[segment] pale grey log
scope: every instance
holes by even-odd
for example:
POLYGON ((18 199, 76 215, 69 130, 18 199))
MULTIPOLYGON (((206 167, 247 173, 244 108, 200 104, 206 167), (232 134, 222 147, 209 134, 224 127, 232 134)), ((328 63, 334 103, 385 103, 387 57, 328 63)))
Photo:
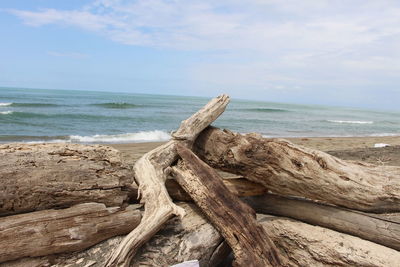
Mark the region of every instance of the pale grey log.
POLYGON ((320 226, 341 232, 350 234, 400 251, 400 223, 393 220, 391 221, 384 217, 378 218, 378 215, 359 212, 338 207, 321 204, 305 200, 283 197, 270 194, 262 196, 256 196, 243 198, 243 200, 251 206, 258 213, 263 213, 287 217, 305 222, 311 224, 320 226))

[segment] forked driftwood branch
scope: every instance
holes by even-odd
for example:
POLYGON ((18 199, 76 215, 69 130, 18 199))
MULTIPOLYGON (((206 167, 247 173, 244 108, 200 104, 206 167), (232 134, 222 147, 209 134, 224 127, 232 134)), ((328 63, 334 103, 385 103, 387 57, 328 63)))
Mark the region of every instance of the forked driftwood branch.
POLYGON ((213 99, 199 111, 186 120, 182 122, 178 130, 172 136, 172 140, 161 146, 147 153, 135 163, 134 167, 135 179, 139 187, 139 193, 141 197, 141 203, 144 203, 145 210, 141 222, 120 244, 106 263, 107 266, 129 266, 130 261, 137 250, 155 234, 162 226, 166 221, 174 215, 182 216, 185 214, 184 210, 173 203, 166 189, 165 184, 168 174, 164 171, 177 159, 176 146, 178 144, 191 147, 199 133, 208 126, 222 114, 229 102, 229 98, 226 94, 213 99))
POLYGON ((172 174, 185 191, 191 196, 196 204, 206 215, 215 227, 216 227, 232 249, 235 257, 235 262, 234 266, 282 266, 282 261, 274 244, 269 238, 262 226, 257 223, 255 213, 249 206, 244 203, 225 186, 221 178, 216 171, 203 162, 190 150, 182 146, 178 146, 177 151, 182 160, 178 166, 172 167, 172 174))

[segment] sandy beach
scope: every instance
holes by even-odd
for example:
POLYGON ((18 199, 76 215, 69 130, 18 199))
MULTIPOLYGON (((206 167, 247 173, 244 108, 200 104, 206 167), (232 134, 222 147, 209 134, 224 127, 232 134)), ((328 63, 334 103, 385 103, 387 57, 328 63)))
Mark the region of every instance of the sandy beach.
MULTIPOLYGON (((400 165, 400 136, 387 136, 383 137, 322 137, 300 138, 286 138, 296 144, 324 151, 343 159, 352 160, 358 160, 371 163, 390 165, 400 165), (381 143, 390 145, 388 147, 376 148, 373 146, 376 144, 381 144, 381 143)), ((142 156, 146 152, 164 143, 162 142, 153 142, 149 143, 138 143, 116 144, 109 144, 114 148, 118 149, 126 160, 132 163, 142 156)))

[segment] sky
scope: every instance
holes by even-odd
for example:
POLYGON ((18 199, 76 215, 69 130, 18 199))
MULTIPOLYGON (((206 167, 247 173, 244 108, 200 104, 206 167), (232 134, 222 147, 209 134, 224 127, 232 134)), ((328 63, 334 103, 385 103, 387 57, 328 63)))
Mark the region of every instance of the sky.
POLYGON ((226 93, 237 98, 282 102, 364 107, 384 109, 400 109, 400 1, 339 0, 222 0, 218 1, 206 0, 58 0, 0 0, 0 86, 7 87, 88 90, 159 94, 211 96, 226 93))

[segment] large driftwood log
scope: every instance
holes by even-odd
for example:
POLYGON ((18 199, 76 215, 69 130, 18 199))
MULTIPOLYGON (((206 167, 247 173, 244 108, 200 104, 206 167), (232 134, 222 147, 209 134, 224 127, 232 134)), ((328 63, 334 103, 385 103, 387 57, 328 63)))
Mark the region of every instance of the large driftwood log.
POLYGON ((282 266, 282 260, 280 259, 274 244, 263 229, 257 222, 255 217, 255 213, 250 207, 245 204, 226 187, 217 172, 202 161, 188 149, 182 146, 177 146, 177 151, 182 160, 178 166, 172 167, 172 172, 177 181, 182 187, 193 199, 219 231, 232 249, 235 257, 235 266, 282 266))
MULTIPOLYGON (((289 219, 258 214, 258 220, 268 233, 282 255, 288 258, 287 266, 371 266, 397 266, 400 261, 400 252, 356 237, 289 219)), ((180 204, 185 210, 187 215, 181 220, 177 218, 168 221, 165 227, 139 250, 133 260, 132 266, 156 266, 165 267, 188 260, 199 259, 202 266, 209 267, 216 266, 222 256, 217 261, 209 262, 218 252, 217 247, 221 247, 222 237, 214 227, 205 219, 194 205, 180 204)), ((57 255, 53 257, 44 257, 18 260, 0 265, 2 267, 70 266, 85 267, 83 266, 103 267, 105 261, 113 249, 120 241, 120 236, 105 241, 85 251, 77 253, 57 255)))
POLYGON ((398 266, 400 261, 400 252, 350 235, 339 233, 335 231, 289 219, 273 217, 271 216, 262 215, 258 218, 274 242, 282 255, 289 259, 288 266, 354 266, 382 267, 393 266, 398 266))
MULTIPOLYGON (((186 214, 181 220, 177 217, 173 218, 166 223, 164 227, 141 248, 134 257, 130 267, 148 266, 167 267, 189 260, 198 259, 202 267, 215 267, 229 254, 229 250, 224 254, 217 255, 223 242, 223 239, 218 232, 206 219, 194 204, 182 203, 177 203, 177 205, 185 209, 186 214)), ((96 245, 84 251, 71 253, 67 253, 44 257, 28 258, 21 259, 0 264, 1 267, 41 267, 46 266, 103 267, 113 248, 121 242, 124 236, 120 236, 111 238, 96 245)))
MULTIPOLYGON (((122 159, 119 152, 109 147, 98 145, 93 146, 69 144, 9 144, 0 146, 0 216, 24 212, 53 208, 65 208, 77 204, 89 202, 103 203, 109 206, 120 206, 127 202, 136 202, 138 193, 131 170, 126 161, 122 159)), ((266 188, 245 179, 231 179, 226 184, 230 190, 240 196, 259 195, 267 192, 266 188)), ((173 199, 185 201, 190 199, 174 180, 168 179, 166 184, 169 193, 173 199)))
POLYGON ((4 215, 52 208, 67 207, 80 203, 89 202, 96 202, 103 203, 109 206, 119 206, 129 198, 134 197, 137 191, 132 186, 133 177, 132 172, 128 166, 122 162, 118 151, 109 147, 96 145, 92 146, 73 144, 9 144, 0 146, 0 216, 4 215))
MULTIPOLYGON (((258 213, 268 214, 286 217, 302 221, 311 224, 320 226, 356 236, 400 251, 400 223, 395 220, 376 214, 371 214, 350 210, 343 208, 325 205, 302 199, 297 199, 278 196, 277 195, 267 194, 268 195, 247 197, 243 200, 252 207, 258 213)), ((400 218, 399 213, 396 218, 400 218)))
POLYGON ((191 146, 201 131, 202 131, 221 115, 229 102, 229 97, 226 95, 221 95, 211 101, 199 111, 186 120, 182 122, 178 130, 172 135, 173 139, 161 146, 147 153, 136 162, 134 166, 134 170, 136 183, 139 187, 139 191, 141 198, 141 202, 145 204, 145 211, 140 225, 127 236, 120 244, 107 262, 107 266, 128 266, 131 259, 138 249, 156 233, 166 221, 174 215, 179 215, 181 218, 184 214, 184 210, 173 203, 165 187, 165 181, 168 177, 164 170, 168 167, 177 159, 176 148, 177 143, 187 146, 191 146))
POLYGON ((323 152, 295 145, 286 140, 276 139, 268 139, 256 134, 242 135, 209 127, 196 140, 196 153, 206 162, 212 166, 226 171, 242 175, 251 180, 262 184, 275 193, 283 195, 290 195, 303 197, 353 209, 372 212, 393 212, 400 211, 400 167, 390 166, 378 166, 356 162, 344 161, 323 152))
POLYGON ((79 251, 89 247, 111 237, 128 233, 139 224, 141 216, 141 212, 137 209, 139 205, 132 205, 123 210, 119 207, 106 208, 104 204, 96 203, 86 203, 77 205, 70 208, 58 210, 46 210, 4 217, 0 221, 0 262, 26 257, 32 257, 65 252, 79 251))

